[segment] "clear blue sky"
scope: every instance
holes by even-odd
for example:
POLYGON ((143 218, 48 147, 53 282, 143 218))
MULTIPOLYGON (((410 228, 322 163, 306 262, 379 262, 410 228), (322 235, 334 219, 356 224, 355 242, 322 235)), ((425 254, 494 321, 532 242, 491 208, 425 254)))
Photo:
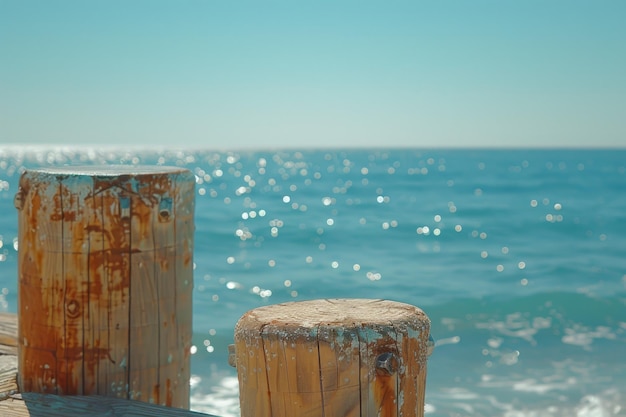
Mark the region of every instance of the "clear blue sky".
POLYGON ((395 146, 437 147, 450 146, 626 146, 626 0, 528 0, 332 1, 96 0, 57 1, 0 0, 0 143, 172 145, 229 149, 250 147, 395 146))

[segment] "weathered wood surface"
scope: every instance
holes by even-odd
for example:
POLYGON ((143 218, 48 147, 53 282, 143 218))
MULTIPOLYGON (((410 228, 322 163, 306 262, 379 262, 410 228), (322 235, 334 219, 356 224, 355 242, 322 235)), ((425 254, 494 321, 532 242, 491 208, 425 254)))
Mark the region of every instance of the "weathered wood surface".
POLYGON ((193 281, 193 221, 195 177, 186 169, 171 167, 108 166, 104 167, 69 167, 28 170, 22 175, 15 201, 18 212, 20 249, 18 253, 19 299, 19 385, 24 391, 70 395, 100 395, 132 399, 170 406, 189 408, 190 349, 192 333, 191 304, 193 281))
POLYGON ((172 408, 130 400, 99 396, 62 396, 50 394, 26 393, 19 393, 17 383, 17 318, 16 314, 0 313, 0 417, 66 417, 70 416, 117 417, 215 417, 209 415, 176 408, 172 408))
MULTIPOLYGON (((17 393, 18 389, 16 376, 17 372, 17 318, 14 314, 0 313, 0 401, 5 399, 9 396, 17 393)), ((0 413, 0 416, 5 414, 0 413)))
POLYGON ((383 300, 330 299, 288 303, 261 307, 244 314, 237 324, 235 332, 235 359, 239 377, 241 413, 242 417, 266 416, 277 417, 323 416, 330 417, 423 417, 427 358, 429 351, 430 321, 421 309, 407 304, 383 300))
POLYGON ((181 409, 154 405, 134 400, 129 400, 100 396, 61 396, 49 394, 25 393, 14 395, 0 402, 0 415, 9 417, 67 417, 71 416, 108 417, 164 417, 168 416, 179 417, 208 417, 208 415, 181 409))

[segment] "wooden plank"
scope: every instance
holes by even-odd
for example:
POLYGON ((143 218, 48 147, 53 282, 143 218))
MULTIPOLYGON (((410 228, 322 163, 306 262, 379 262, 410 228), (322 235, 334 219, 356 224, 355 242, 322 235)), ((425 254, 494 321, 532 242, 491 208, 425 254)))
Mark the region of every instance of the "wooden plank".
POLYGON ((17 317, 15 314, 11 313, 0 312, 0 355, 10 355, 17 356, 17 336, 18 332, 17 325, 17 317))
POLYGON ((84 230, 88 230, 88 220, 83 203, 84 198, 89 194, 91 184, 80 178, 69 176, 58 177, 60 186, 58 192, 60 197, 62 238, 61 245, 62 260, 63 298, 61 304, 64 318, 55 325, 63 330, 59 335, 57 350, 57 385, 59 394, 76 394, 81 395, 86 392, 93 392, 93 387, 85 387, 85 363, 92 364, 86 357, 91 346, 85 343, 85 334, 88 330, 89 316, 89 281, 90 275, 88 267, 89 251, 89 239, 84 230))
POLYGON ((292 352, 295 357, 295 371, 297 378, 297 385, 291 387, 288 398, 292 406, 292 411, 285 416, 318 416, 323 414, 323 408, 320 377, 319 353, 317 339, 317 326, 311 329, 305 328, 300 328, 295 333, 296 339, 291 343, 284 343, 287 348, 287 353, 292 352))
POLYGON ((0 352, 3 352, 0 355, 0 401, 5 399, 18 392, 17 377, 17 368, 18 364, 17 357, 17 338, 18 334, 17 323, 17 315, 9 313, 0 313, 0 352))
POLYGON ((159 368, 160 344, 160 330, 159 287, 156 274, 155 253, 154 225, 158 202, 154 188, 153 177, 141 177, 134 184, 134 193, 131 199, 131 230, 130 305, 130 322, 131 336, 129 340, 129 389, 133 394, 132 398, 151 403, 161 404, 161 397, 159 368))
POLYGON ((393 324, 397 332, 397 344, 399 351, 399 356, 404 360, 399 369, 399 391, 404 393, 399 404, 399 411, 400 415, 410 415, 418 417, 423 417, 424 413, 427 353, 424 348, 427 344, 429 331, 429 327, 424 327, 424 321, 420 320, 409 320, 402 322, 396 320, 393 324))
POLYGON ((18 392, 18 388, 16 375, 17 369, 17 357, 13 355, 0 355, 0 401, 18 392))
POLYGON ((78 416, 101 417, 164 417, 168 416, 175 417, 216 417, 211 415, 181 409, 165 407, 141 402, 101 396, 63 396, 33 393, 22 393, 10 397, 0 402, 0 415, 16 417, 57 417, 78 416))
POLYGON ((131 336, 129 340, 129 389, 133 394, 131 398, 156 404, 160 404, 159 377, 158 373, 159 361, 159 332, 160 332, 157 302, 158 297, 154 274, 153 253, 141 251, 132 253, 131 257, 130 296, 131 300, 130 309, 130 326, 131 336))
POLYGON ((306 328, 298 326, 281 325, 277 326, 269 325, 263 327, 261 335, 263 350, 259 353, 264 355, 265 360, 272 416, 318 416, 323 414, 323 409, 321 389, 319 356, 317 338, 317 328, 306 328), (288 339, 280 336, 284 334, 289 334, 288 339))
MULTIPOLYGON (((385 327, 380 325, 382 321, 386 325, 389 319, 388 301, 374 299, 372 300, 361 300, 353 313, 359 312, 361 317, 361 325, 355 329, 359 340, 360 370, 360 416, 365 417, 375 416, 390 417, 382 413, 380 398, 380 388, 376 383, 383 380, 378 377, 376 366, 376 358, 383 350, 387 350, 391 342, 384 332, 385 327)), ((388 409, 383 409, 387 414, 392 412, 388 409)))
POLYGON ((116 186, 107 187, 97 181, 91 199, 94 214, 89 235, 90 245, 89 271, 91 282, 89 305, 89 315, 92 327, 93 347, 92 361, 93 365, 94 383, 98 394, 123 398, 129 398, 128 381, 128 354, 130 327, 129 316, 130 293, 129 289, 130 249, 130 215, 125 212, 130 206, 130 199, 125 196, 124 190, 116 186))
POLYGON ((190 363, 191 359, 191 348, 193 332, 193 321, 191 305, 193 305, 193 290, 194 284, 193 279, 194 265, 193 258, 194 240, 195 178, 191 172, 186 171, 176 175, 174 191, 171 196, 173 201, 175 256, 174 254, 175 264, 174 280, 175 286, 175 304, 176 352, 174 356, 174 362, 177 366, 178 384, 176 388, 179 398, 189 398, 190 392, 190 385, 179 381, 189 381, 191 373, 190 363))
POLYGON ((171 406, 175 398, 183 398, 186 394, 180 394, 184 384, 179 371, 180 366, 185 360, 185 355, 178 340, 176 314, 177 308, 176 277, 176 210, 171 195, 175 195, 179 192, 177 184, 173 181, 168 192, 161 195, 158 202, 156 217, 153 223, 153 232, 155 239, 154 257, 155 273, 155 280, 157 287, 159 319, 157 324, 160 330, 158 343, 159 347, 158 357, 159 369, 159 404, 171 406))
MULTIPOLYGON (((94 195, 92 189, 90 194, 84 197, 83 203, 86 207, 87 215, 87 223, 83 232, 88 248, 86 256, 87 260, 88 292, 86 303, 86 333, 83 342, 90 347, 84 354, 84 361, 89 364, 86 368, 85 381, 85 394, 99 394, 105 388, 100 379, 102 353, 106 352, 106 345, 101 342, 102 330, 107 324, 103 319, 109 309, 100 307, 105 306, 108 298, 108 291, 103 291, 104 271, 103 264, 104 256, 103 252, 104 244, 102 195, 94 195)), ((105 339, 105 343, 109 341, 105 339)))
POLYGON ((392 327, 388 324, 371 323, 369 327, 359 329, 359 339, 362 353, 367 352, 365 357, 361 356, 361 379, 362 383, 367 379, 367 386, 361 385, 361 395, 367 397, 366 409, 361 412, 362 417, 398 417, 398 400, 397 361, 396 334, 392 327), (391 373, 377 368, 377 359, 384 354, 391 354, 394 369, 391 373), (367 390, 367 395, 363 392, 367 390))
POLYGON ((297 381, 294 374, 291 379, 288 372, 289 366, 287 357, 294 361, 296 360, 292 353, 288 353, 286 348, 283 347, 283 342, 269 329, 270 325, 262 329, 259 335, 260 339, 259 349, 252 354, 263 356, 267 378, 268 394, 271 393, 269 400, 269 406, 271 410, 271 415, 284 416, 288 415, 288 410, 290 410, 290 406, 288 398, 289 394, 289 387, 297 381))
POLYGON ((357 330, 349 328, 339 328, 335 326, 321 325, 318 335, 324 410, 324 415, 328 417, 360 417, 359 399, 360 395, 360 381, 359 376, 360 366, 359 343, 357 330))
POLYGON ((59 182, 55 175, 35 173, 31 175, 25 173, 20 179, 21 208, 18 212, 18 223, 21 247, 18 253, 18 311, 23 320, 19 330, 18 344, 19 346, 20 386, 26 390, 55 393, 59 392, 58 379, 58 361, 55 353, 59 347, 64 324, 63 303, 64 290, 62 244, 62 206, 59 193, 59 182))
POLYGON ((266 375, 266 366, 263 342, 260 336, 263 326, 255 318, 245 314, 238 322, 235 331, 235 350, 238 375, 241 416, 271 416, 271 406, 268 396, 270 392, 266 375))
POLYGON ((191 255, 193 246, 193 179, 188 173, 169 176, 147 176, 136 183, 137 195, 133 196, 131 216, 131 327, 133 334, 130 343, 130 387, 135 396, 140 395, 147 401, 165 405, 188 407, 189 402, 190 352, 192 332, 191 293, 193 286, 193 268, 191 255))

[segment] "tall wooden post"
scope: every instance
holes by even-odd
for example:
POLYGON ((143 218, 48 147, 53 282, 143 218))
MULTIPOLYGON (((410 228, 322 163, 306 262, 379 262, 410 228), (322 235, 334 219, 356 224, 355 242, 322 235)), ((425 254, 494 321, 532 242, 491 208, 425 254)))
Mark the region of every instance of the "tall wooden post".
POLYGON ((28 170, 22 175, 15 201, 19 221, 18 384, 22 392, 89 395, 94 394, 132 399, 188 409, 192 323, 194 175, 186 169, 165 167, 106 166, 102 167, 69 167, 28 170))
POLYGON ((267 416, 274 417, 334 416, 339 417, 423 417, 426 374, 426 362, 429 351, 430 320, 419 308, 406 304, 384 300, 331 299, 287 303, 262 307, 249 311, 238 321, 235 332, 235 359, 240 385, 241 417, 267 416))

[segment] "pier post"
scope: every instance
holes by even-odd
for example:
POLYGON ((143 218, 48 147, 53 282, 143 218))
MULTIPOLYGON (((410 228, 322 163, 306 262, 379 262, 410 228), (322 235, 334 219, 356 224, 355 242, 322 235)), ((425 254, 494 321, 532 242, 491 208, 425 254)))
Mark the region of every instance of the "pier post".
POLYGON ((421 309, 407 304, 384 300, 344 299, 329 299, 287 303, 261 307, 248 312, 241 317, 235 329, 235 360, 240 386, 241 417, 294 417, 313 416, 386 417, 423 417, 427 358, 431 347, 429 341, 430 321, 421 309))
POLYGON ((192 334, 192 324, 194 175, 186 169, 171 167, 104 166, 69 167, 26 170, 21 177, 15 200, 19 225, 18 276, 19 280, 18 319, 18 383, 20 391, 69 395, 103 395, 183 408, 189 408, 190 349, 192 334))

